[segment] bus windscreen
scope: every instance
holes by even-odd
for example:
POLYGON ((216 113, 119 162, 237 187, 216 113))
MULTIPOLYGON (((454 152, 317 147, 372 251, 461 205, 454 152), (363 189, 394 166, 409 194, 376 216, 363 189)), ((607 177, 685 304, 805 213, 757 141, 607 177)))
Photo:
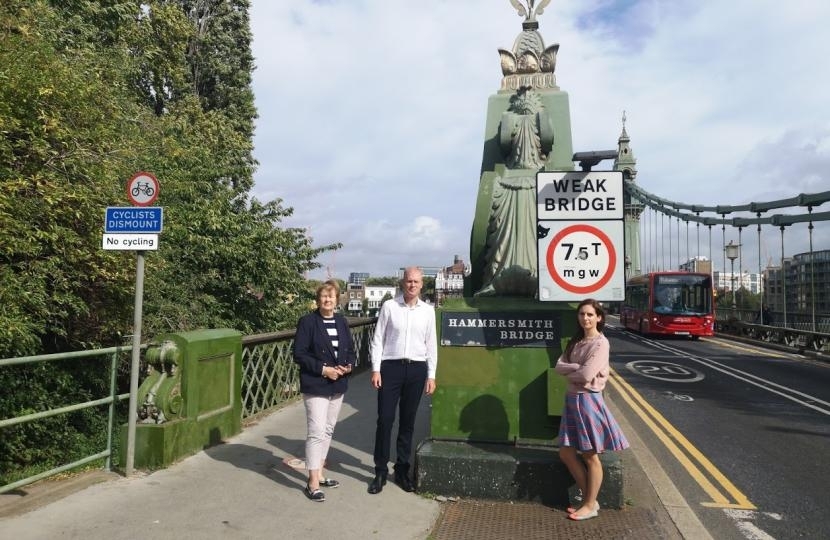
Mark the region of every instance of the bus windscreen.
POLYGON ((656 275, 654 283, 653 310, 656 314, 669 315, 704 315, 711 312, 711 280, 708 276, 690 275, 656 275))

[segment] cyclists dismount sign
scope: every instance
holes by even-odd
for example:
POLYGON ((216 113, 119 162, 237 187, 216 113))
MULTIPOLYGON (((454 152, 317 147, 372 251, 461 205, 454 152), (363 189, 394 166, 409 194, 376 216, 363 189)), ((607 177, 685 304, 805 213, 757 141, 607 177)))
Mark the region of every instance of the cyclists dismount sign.
POLYGON ((148 206, 154 203, 159 194, 159 181, 150 173, 141 171, 134 174, 127 183, 127 196, 134 205, 139 206, 148 206))

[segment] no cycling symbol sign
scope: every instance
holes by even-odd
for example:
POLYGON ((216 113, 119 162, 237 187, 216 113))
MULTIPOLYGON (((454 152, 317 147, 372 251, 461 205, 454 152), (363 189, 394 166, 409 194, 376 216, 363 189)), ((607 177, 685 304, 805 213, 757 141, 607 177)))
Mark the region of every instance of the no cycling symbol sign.
POLYGON ((624 233, 622 221, 596 221, 591 223, 567 221, 539 221, 537 226, 539 265, 539 299, 545 301, 578 301, 590 297, 602 301, 622 300, 624 296, 624 269, 622 249, 624 233))

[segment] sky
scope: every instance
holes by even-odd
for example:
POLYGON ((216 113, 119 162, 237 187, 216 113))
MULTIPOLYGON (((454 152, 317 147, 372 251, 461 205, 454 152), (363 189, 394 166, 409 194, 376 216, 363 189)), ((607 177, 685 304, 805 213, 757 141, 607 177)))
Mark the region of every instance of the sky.
MULTIPOLYGON (((488 98, 497 92, 502 78, 497 48, 512 50, 523 20, 508 0, 253 0, 250 12, 256 69, 252 80, 258 112, 254 154, 259 163, 253 195, 262 201, 279 200, 294 212, 282 225, 306 228, 316 247, 341 242, 343 248, 320 256, 321 267, 307 277, 348 279, 350 272, 368 272, 373 276, 392 276, 403 266, 449 266, 457 255, 466 262, 478 188, 488 98)), ((624 113, 638 172, 636 181, 644 190, 668 200, 701 205, 734 205, 790 198, 799 194, 830 191, 830 31, 830 2, 822 0, 553 0, 537 18, 545 45, 560 44, 555 73, 557 84, 569 97, 574 152, 616 149, 624 113)), ((771 226, 763 227, 760 243, 754 226, 742 232, 742 267, 757 270, 759 248, 763 265, 780 263, 781 231, 771 226)), ((785 256, 810 250, 807 223, 785 229, 785 256)), ((711 257, 717 270, 723 263, 722 232, 713 230, 713 251, 704 240, 700 255, 711 257)), ((813 250, 830 249, 830 222, 822 222, 813 230, 813 250)), ((738 231, 727 226, 726 239, 738 242, 738 231)), ((829 202, 813 211, 830 212, 829 202)), ((684 225, 677 234, 685 244, 684 225)))

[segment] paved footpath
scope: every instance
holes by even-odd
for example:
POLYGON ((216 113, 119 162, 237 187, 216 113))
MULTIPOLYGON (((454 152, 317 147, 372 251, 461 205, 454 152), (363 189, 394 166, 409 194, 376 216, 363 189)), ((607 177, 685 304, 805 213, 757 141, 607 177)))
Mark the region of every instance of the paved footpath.
MULTIPOLYGON (((130 478, 97 472, 68 481, 49 481, 0 496, 0 538, 20 540, 83 539, 253 539, 364 540, 368 538, 400 540, 453 537, 453 523, 460 524, 466 519, 479 523, 483 505, 496 505, 484 514, 493 517, 524 509, 541 521, 567 522, 561 511, 530 503, 460 501, 443 503, 403 491, 390 482, 381 494, 369 495, 366 489, 373 476, 372 452, 376 411, 375 391, 370 387, 368 372, 356 374, 350 384, 329 455, 328 475, 342 482, 340 488, 327 490, 327 501, 320 503, 311 502, 302 494, 306 474, 297 468, 297 457, 304 455, 305 413, 301 402, 293 403, 248 426, 239 435, 162 470, 136 474, 130 478)), ((649 506, 649 520, 657 520, 664 532, 654 538, 701 538, 682 498, 669 502, 668 513, 650 481, 645 480, 638 459, 625 460, 625 466, 636 466, 633 499, 649 506), (690 532, 680 535, 675 525, 690 532)), ((430 399, 423 399, 414 440, 422 440, 428 433, 430 399)), ((602 511, 600 518, 580 525, 603 521, 608 525, 618 516, 632 515, 622 511, 602 511)), ((508 538, 513 537, 514 525, 500 523, 508 538)), ((496 538, 484 532, 479 538, 496 538)), ((547 526, 548 534, 559 528, 547 526)), ((510 514, 510 520, 522 517, 510 514)))

